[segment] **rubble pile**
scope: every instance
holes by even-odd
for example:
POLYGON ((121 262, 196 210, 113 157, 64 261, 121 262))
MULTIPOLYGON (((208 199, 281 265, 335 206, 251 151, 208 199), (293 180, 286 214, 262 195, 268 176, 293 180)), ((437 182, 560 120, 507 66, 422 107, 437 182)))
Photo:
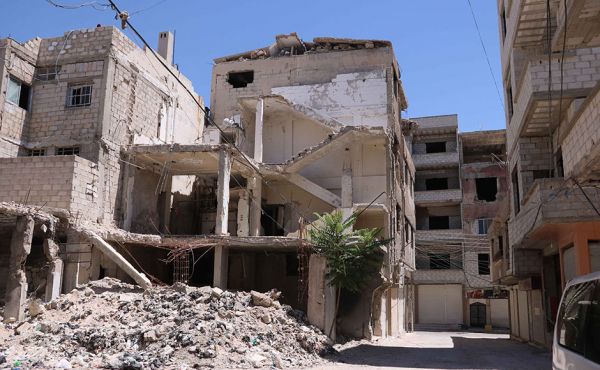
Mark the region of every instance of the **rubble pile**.
POLYGON ((27 368, 101 368, 116 369, 255 368, 278 368, 310 366, 323 361, 320 356, 332 351, 328 339, 321 331, 305 322, 304 313, 277 302, 278 292, 232 292, 210 287, 191 287, 180 283, 170 287, 155 287, 145 291, 137 287, 108 277, 85 285, 46 304, 35 301, 29 303, 28 320, 18 323, 10 323, 0 326, 0 366, 27 368))

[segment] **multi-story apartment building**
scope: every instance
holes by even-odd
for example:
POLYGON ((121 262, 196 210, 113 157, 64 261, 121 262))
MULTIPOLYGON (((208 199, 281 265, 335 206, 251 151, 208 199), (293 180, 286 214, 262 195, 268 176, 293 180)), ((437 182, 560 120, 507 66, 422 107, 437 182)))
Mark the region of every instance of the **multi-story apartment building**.
MULTIPOLYGON (((5 317, 22 318, 25 293, 34 292, 49 299, 93 278, 123 275, 115 262, 107 258, 101 258, 89 240, 76 231, 75 225, 87 223, 102 231, 125 227, 132 206, 123 195, 132 190, 123 183, 127 176, 141 169, 131 165, 121 150, 136 143, 193 143, 201 140, 203 128, 202 99, 194 93, 190 82, 172 64, 173 35, 167 32, 160 34, 159 43, 162 56, 155 57, 150 50, 140 48, 113 26, 87 29, 70 31, 59 37, 43 39, 36 38, 22 44, 10 38, 0 40, 0 202, 14 202, 29 206, 4 206, 0 226, 0 295, 5 300, 5 317), (55 214, 60 220, 52 216, 40 216, 39 211, 55 214), (161 58, 173 75, 156 59, 161 58), (184 84, 178 84, 173 74, 184 84)), ((156 203, 171 190, 157 187, 155 181, 146 183, 142 189, 154 197, 145 207, 156 214, 156 203)), ((140 224, 161 226, 158 218, 137 218, 140 224)))
POLYGON ((400 118, 407 105, 392 44, 386 41, 321 38, 306 43, 294 34, 277 36, 274 45, 214 60, 210 117, 204 126, 201 99, 193 94, 189 81, 172 65, 172 35, 164 32, 159 39, 160 62, 149 50, 141 50, 115 28, 102 27, 88 30, 67 32, 64 37, 34 40, 22 45, 12 40, 4 40, 2 95, 1 151, 9 158, 0 158, 0 201, 14 201, 36 207, 0 204, 0 210, 11 221, 1 224, 0 250, 4 261, 20 261, 23 255, 51 255, 0 268, 8 278, 5 314, 22 317, 23 289, 35 291, 45 275, 54 294, 91 279, 109 275, 149 284, 136 270, 145 271, 153 280, 168 283, 177 281, 232 289, 281 290, 282 302, 307 310, 312 322, 329 331, 335 310, 323 260, 309 254, 305 232, 318 213, 340 210, 347 216, 360 212, 355 227, 382 227, 381 237, 393 240, 382 252, 381 270, 360 295, 343 292, 337 331, 352 336, 399 335, 412 325, 412 273, 414 269, 414 204, 412 192, 414 168, 404 136, 413 126, 400 118), (57 267, 46 271, 42 266, 49 257, 57 267))
POLYGON ((412 139, 413 160, 416 168, 415 189, 415 200, 417 227, 416 240, 416 253, 417 269, 413 277, 416 288, 416 323, 422 327, 438 327, 485 326, 508 327, 508 304, 501 291, 493 289, 490 278, 490 250, 486 235, 491 220, 504 202, 507 189, 504 159, 505 147, 504 131, 484 131, 459 134, 457 115, 412 118, 418 126, 412 139))
POLYGON ((494 251, 494 276, 497 282, 511 284, 511 335, 542 345, 550 345, 561 290, 570 278, 600 269, 600 195, 597 190, 599 149, 597 145, 600 125, 600 15, 596 1, 576 0, 539 2, 527 0, 498 0, 502 68, 506 106, 508 170, 510 177, 510 209, 496 222, 492 236, 494 251))

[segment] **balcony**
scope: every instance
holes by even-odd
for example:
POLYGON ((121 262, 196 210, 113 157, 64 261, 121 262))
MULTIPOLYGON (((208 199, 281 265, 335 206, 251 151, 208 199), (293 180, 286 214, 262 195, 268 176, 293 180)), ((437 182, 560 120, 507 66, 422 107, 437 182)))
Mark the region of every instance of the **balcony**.
POLYGON ((439 230, 416 230, 416 237, 417 245, 420 241, 425 242, 432 241, 436 241, 441 239, 453 241, 460 244, 463 240, 463 229, 441 229, 439 230))
POLYGON ((458 166, 459 162, 459 156, 458 152, 444 152, 442 153, 418 154, 413 154, 413 161, 416 169, 437 168, 451 167, 458 166))
MULTIPOLYGON (((511 52, 512 47, 525 48, 531 46, 543 46, 543 42, 547 32, 547 15, 546 2, 538 0, 514 0, 508 9, 506 9, 506 33, 502 47, 502 65, 507 68, 511 52)), ((550 0, 551 18, 552 27, 556 19, 556 14, 560 0, 550 0)))
POLYGON ((560 2, 558 9, 556 18, 557 22, 557 27, 553 37, 553 50, 558 51, 562 49, 565 29, 567 30, 567 48, 584 47, 594 47, 600 45, 600 8, 597 0, 567 0, 566 9, 563 1, 560 2), (565 10, 567 10, 567 19, 565 24, 565 10))
POLYGON ((595 94, 587 98, 572 119, 572 127, 568 132, 562 143, 564 168, 566 176, 578 178, 580 182, 600 180, 600 146, 597 145, 600 141, 600 130, 598 130, 598 117, 600 117, 600 89, 596 89, 595 94))
MULTIPOLYGON (((529 248, 540 248, 546 245, 542 241, 557 237, 556 233, 560 233, 560 228, 552 227, 556 225, 587 221, 598 220, 598 216, 579 189, 562 178, 554 178, 550 179, 537 179, 524 198, 520 212, 514 217, 509 220, 508 227, 511 246, 518 245, 529 248)), ((600 204, 600 193, 587 189, 587 195, 594 204, 600 204)))
POLYGON ((462 189, 446 189, 444 190, 416 191, 415 194, 415 204, 421 206, 430 206, 450 204, 456 204, 462 201, 462 189))
POLYGON ((465 273, 460 269, 417 269, 413 274, 413 281, 418 284, 419 283, 465 283, 465 273))
MULTIPOLYGON (((518 137, 525 135, 543 135, 548 133, 550 129, 550 116, 552 118, 553 129, 559 121, 558 115, 560 110, 559 103, 561 85, 560 80, 560 66, 558 57, 553 59, 552 67, 551 101, 548 95, 548 61, 543 55, 539 58, 530 60, 521 74, 516 84, 514 99, 514 112, 507 131, 507 147, 510 153, 518 137)), ((588 95, 600 79, 600 66, 592 64, 590 60, 600 59, 600 48, 574 49, 566 53, 563 67, 562 112, 564 117, 571 102, 577 98, 588 95)))

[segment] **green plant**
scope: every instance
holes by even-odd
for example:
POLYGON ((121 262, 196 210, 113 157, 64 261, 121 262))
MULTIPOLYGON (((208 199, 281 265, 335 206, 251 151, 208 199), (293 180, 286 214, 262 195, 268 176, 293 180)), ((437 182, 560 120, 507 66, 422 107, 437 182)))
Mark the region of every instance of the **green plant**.
MULTIPOLYGON (((317 215, 320 225, 309 230, 309 239, 313 245, 315 252, 325 257, 328 269, 327 276, 328 284, 336 288, 336 301, 334 323, 337 318, 339 306, 340 295, 342 288, 351 292, 358 292, 362 290, 373 276, 381 267, 381 255, 378 248, 390 242, 387 240, 380 240, 376 237, 381 233, 381 228, 352 230, 359 216, 355 214, 344 220, 341 210, 321 215, 317 215)), ((333 323, 329 333, 330 335, 333 328, 333 323)))

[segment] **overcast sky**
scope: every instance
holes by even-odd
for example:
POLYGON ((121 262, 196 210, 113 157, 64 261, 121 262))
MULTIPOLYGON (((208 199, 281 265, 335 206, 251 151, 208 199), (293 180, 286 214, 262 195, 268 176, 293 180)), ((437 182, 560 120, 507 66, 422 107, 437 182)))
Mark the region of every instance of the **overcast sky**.
MULTIPOLYGON (((159 31, 169 30, 176 31, 175 61, 183 72, 192 80, 196 91, 209 102, 212 60, 218 57, 266 46, 272 43, 276 34, 295 32, 306 41, 319 36, 328 36, 365 39, 383 39, 392 41, 402 73, 402 79, 409 104, 405 117, 450 114, 458 114, 460 131, 505 128, 505 123, 502 105, 488 67, 467 0, 300 0, 293 1, 277 0, 115 0, 118 6, 132 14, 130 20, 150 44, 156 45, 159 31)), ((0 38, 10 36, 22 42, 36 36, 49 37, 59 36, 69 29, 93 27, 99 23, 103 25, 119 25, 110 9, 103 11, 88 6, 73 10, 59 9, 51 5, 45 0, 0 0, 0 38)), ((476 17, 499 89, 502 89, 500 68, 496 0, 471 0, 476 17)), ((72 5, 88 3, 91 0, 52 0, 57 3, 72 5)), ((134 34, 126 29, 128 36, 139 43, 134 34)), ((106 0, 98 0, 96 4, 104 4, 106 0)))

